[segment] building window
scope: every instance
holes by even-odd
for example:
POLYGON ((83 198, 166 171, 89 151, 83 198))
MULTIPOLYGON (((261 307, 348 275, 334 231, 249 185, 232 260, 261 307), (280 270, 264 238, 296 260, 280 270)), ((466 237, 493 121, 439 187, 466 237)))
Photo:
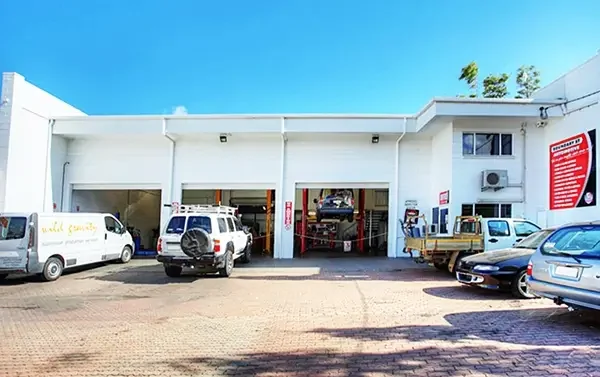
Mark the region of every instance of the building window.
POLYGON ((465 132, 462 136, 462 143, 463 155, 474 156, 512 156, 513 142, 512 134, 486 133, 469 133, 465 132))
POLYGON ((512 218, 512 204, 462 204, 461 215, 464 216, 473 216, 478 215, 484 218, 512 218))

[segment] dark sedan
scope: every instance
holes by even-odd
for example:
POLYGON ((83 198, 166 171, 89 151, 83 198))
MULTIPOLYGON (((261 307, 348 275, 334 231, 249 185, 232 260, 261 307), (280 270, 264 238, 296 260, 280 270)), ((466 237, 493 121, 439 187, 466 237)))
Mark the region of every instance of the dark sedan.
POLYGON ((459 282, 468 285, 495 290, 511 291, 514 297, 527 299, 536 297, 529 292, 526 282, 527 274, 527 268, 529 260, 539 245, 552 233, 554 229, 544 229, 530 235, 516 244, 511 248, 485 252, 463 258, 459 264, 456 271, 456 277, 459 282))

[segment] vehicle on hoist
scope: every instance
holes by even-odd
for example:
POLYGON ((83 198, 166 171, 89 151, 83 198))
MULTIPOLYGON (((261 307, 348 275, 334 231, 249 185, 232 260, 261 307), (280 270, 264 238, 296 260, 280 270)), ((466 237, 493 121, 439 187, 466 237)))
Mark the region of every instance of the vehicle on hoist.
POLYGON ((315 198, 313 201, 316 205, 316 218, 317 222, 321 222, 322 219, 338 219, 342 222, 346 218, 349 222, 353 222, 354 218, 354 191, 351 189, 320 189, 319 198, 315 198))
POLYGON ((410 253, 417 263, 428 263, 442 270, 446 269, 454 274, 459 261, 464 257, 486 251, 496 250, 510 247, 541 228, 535 224, 523 219, 501 218, 483 218, 479 216, 456 216, 452 235, 435 235, 428 232, 428 226, 424 215, 418 216, 408 216, 403 228, 405 239, 405 247, 404 252, 410 253), (416 224, 420 218, 425 223, 423 235, 419 234, 416 224))

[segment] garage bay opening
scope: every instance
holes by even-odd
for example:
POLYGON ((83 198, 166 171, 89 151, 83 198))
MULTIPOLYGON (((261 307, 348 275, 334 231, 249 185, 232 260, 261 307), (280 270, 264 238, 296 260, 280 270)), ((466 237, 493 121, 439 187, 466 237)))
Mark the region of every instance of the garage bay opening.
POLYGON ((383 256, 387 256, 388 220, 388 210, 389 191, 387 187, 376 188, 346 184, 330 184, 324 187, 316 188, 312 185, 297 185, 295 203, 295 218, 294 257, 312 257, 383 256))
POLYGON ((155 255, 160 228, 161 196, 161 190, 147 189, 118 190, 108 189, 73 189, 71 212, 92 212, 111 213, 125 225, 133 238, 135 246, 135 255, 155 255))
POLYGON ((275 190, 270 189, 187 189, 183 188, 181 204, 186 205, 198 204, 223 205, 237 208, 238 214, 241 215, 241 223, 253 237, 252 256, 257 257, 263 256, 273 257, 274 240, 275 196, 275 190))

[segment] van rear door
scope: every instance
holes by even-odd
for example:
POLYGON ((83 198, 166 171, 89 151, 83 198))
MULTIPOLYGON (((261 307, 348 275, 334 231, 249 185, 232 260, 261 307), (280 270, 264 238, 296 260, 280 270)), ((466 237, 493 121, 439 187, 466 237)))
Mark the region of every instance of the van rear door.
POLYGON ((0 274, 13 273, 22 273, 27 272, 29 235, 28 228, 29 218, 24 215, 5 215, 0 216, 0 274))

